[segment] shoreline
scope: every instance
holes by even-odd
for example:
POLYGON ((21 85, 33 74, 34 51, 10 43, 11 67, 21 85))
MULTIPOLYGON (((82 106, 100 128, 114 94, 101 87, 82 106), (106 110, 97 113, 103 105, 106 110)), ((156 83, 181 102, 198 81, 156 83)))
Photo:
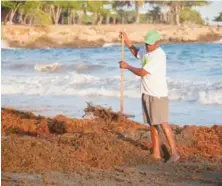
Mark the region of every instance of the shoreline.
POLYGON ((212 26, 186 26, 164 25, 101 25, 95 26, 75 25, 71 26, 67 25, 49 26, 35 26, 13 25, 2 25, 2 40, 8 41, 9 47, 20 48, 76 48, 101 47, 105 44, 110 43, 120 43, 119 35, 118 33, 123 29, 128 35, 130 40, 135 44, 142 44, 147 30, 151 29, 155 29, 159 31, 161 35, 161 39, 160 43, 201 43, 216 42, 221 41, 222 37, 222 27, 212 26), (140 28, 138 32, 138 27, 140 28))

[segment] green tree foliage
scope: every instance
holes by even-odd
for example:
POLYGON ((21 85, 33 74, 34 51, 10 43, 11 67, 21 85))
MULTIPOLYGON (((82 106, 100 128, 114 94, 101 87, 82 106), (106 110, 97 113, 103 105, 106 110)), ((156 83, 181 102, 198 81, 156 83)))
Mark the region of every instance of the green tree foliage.
MULTIPOLYGON (((126 19, 128 24, 135 23, 136 19, 136 11, 132 10, 133 11, 127 11, 126 14, 126 19)), ((140 17, 140 23, 141 21, 141 15, 140 17)))
POLYGON ((214 21, 221 22, 222 22, 222 12, 220 12, 219 16, 214 19, 214 21))
POLYGON ((47 24, 51 24, 52 22, 50 15, 43 11, 43 8, 45 4, 45 2, 39 1, 26 1, 20 8, 19 10, 21 18, 21 21, 23 24, 28 22, 30 24, 38 24, 42 25, 47 24))
POLYGON ((183 23, 191 23, 200 24, 204 24, 204 20, 201 17, 200 13, 198 11, 190 9, 191 8, 186 8, 182 10, 180 14, 180 22, 183 23))
POLYGON ((12 23, 12 21, 15 15, 19 8, 24 2, 22 1, 10 1, 6 0, 8 1, 3 1, 1 2, 2 8, 7 10, 8 12, 4 20, 5 24, 8 20, 9 23, 12 23))
POLYGON ((120 18, 122 17, 119 15, 123 13, 120 11, 123 11, 123 7, 129 7, 131 6, 131 2, 129 1, 112 1, 112 8, 116 13, 112 15, 112 23, 115 24, 118 22, 124 21, 125 20, 120 18))
POLYGON ((210 3, 209 1, 172 1, 166 0, 160 1, 156 0, 154 1, 150 1, 151 4, 155 4, 163 6, 167 6, 169 10, 168 13, 168 19, 167 23, 171 23, 179 25, 180 23, 180 14, 183 9, 188 7, 189 8, 193 7, 194 6, 202 6, 206 5, 210 3))
POLYGON ((145 3, 147 2, 143 0, 136 0, 138 1, 134 1, 136 14, 136 23, 139 24, 140 23, 140 19, 139 8, 140 7, 145 3))
POLYGON ((140 14, 140 23, 142 24, 146 24, 147 22, 147 18, 146 14, 140 14))
POLYGON ((86 2, 86 10, 92 12, 93 14, 93 20, 94 18, 93 23, 96 24, 101 24, 106 16, 106 15, 108 16, 109 15, 109 11, 107 11, 104 7, 104 5, 110 4, 110 2, 108 1, 90 1, 90 0, 86 2))
POLYGON ((130 1, 114 1, 113 4, 113 8, 116 9, 120 8, 120 9, 127 6, 129 7, 134 5, 135 7, 135 21, 138 25, 140 23, 140 19, 139 8, 140 7, 145 3, 149 2, 148 1, 140 0, 132 0, 130 1))
POLYGON ((161 21, 160 17, 162 13, 161 12, 161 8, 158 6, 153 6, 153 9, 149 10, 147 14, 146 12, 145 18, 144 16, 146 22, 153 23, 160 23, 161 21))
POLYGON ((63 25, 64 23, 67 24, 76 24, 81 23, 83 19, 80 19, 80 17, 78 13, 78 12, 82 11, 82 12, 86 11, 85 7, 86 1, 67 1, 65 5, 64 7, 63 5, 62 12, 62 19, 64 19, 67 21, 62 21, 63 25))
MULTIPOLYGON (((186 22, 188 14, 194 16, 196 20, 198 20, 198 16, 196 12, 188 12, 188 8, 195 6, 202 6, 208 3, 208 1, 174 1, 164 0, 160 1, 156 0, 152 1, 140 0, 126 0, 112 1, 108 0, 104 1, 87 0, 79 1, 76 0, 72 1, 63 0, 57 1, 42 1, 38 0, 34 1, 14 1, 4 0, 0 3, 2 4, 2 8, 8 15, 3 19, 8 22, 12 22, 21 24, 105 24, 114 23, 112 24, 121 23, 127 24, 130 23, 144 23, 148 22, 155 23, 159 23, 163 22, 163 17, 165 23, 181 24, 179 22, 186 22), (145 2, 146 3, 150 3, 152 5, 156 5, 153 10, 143 15, 139 14, 139 7, 143 6, 145 2), (168 11, 167 15, 163 15, 160 8, 158 8, 163 6, 168 7, 168 11), (128 11, 126 7, 135 7, 135 10, 128 11), (106 5, 109 5, 109 9, 105 8, 106 5)), ((201 20, 199 19, 198 23, 201 23, 201 20)), ((191 19, 189 17, 189 22, 191 19)))
POLYGON ((2 8, 6 8, 10 10, 15 9, 16 5, 16 3, 12 1, 2 1, 1 4, 2 8))
POLYGON ((112 7, 114 10, 121 9, 126 6, 126 7, 130 7, 132 5, 130 1, 113 1, 112 3, 112 7))
POLYGON ((85 14, 81 17, 81 22, 84 24, 88 25, 93 23, 93 21, 92 16, 85 14))
POLYGON ((48 1, 50 2, 46 2, 46 6, 47 4, 49 8, 49 12, 51 16, 52 20, 54 24, 58 24, 59 22, 60 17, 63 10, 64 9, 66 9, 68 7, 69 3, 70 2, 64 1, 48 1))

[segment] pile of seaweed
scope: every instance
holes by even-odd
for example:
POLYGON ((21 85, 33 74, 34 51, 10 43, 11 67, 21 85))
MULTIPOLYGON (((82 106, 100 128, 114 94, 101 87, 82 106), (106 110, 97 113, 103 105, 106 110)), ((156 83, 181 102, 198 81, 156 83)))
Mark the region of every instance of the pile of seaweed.
POLYGON ((117 112, 113 111, 111 107, 107 108, 103 107, 99 105, 94 105, 91 103, 87 102, 87 106, 84 110, 85 114, 84 116, 91 115, 89 116, 93 116, 93 118, 100 119, 102 119, 106 121, 117 121, 117 122, 122 120, 125 119, 134 117, 134 115, 127 114, 119 112, 117 112))

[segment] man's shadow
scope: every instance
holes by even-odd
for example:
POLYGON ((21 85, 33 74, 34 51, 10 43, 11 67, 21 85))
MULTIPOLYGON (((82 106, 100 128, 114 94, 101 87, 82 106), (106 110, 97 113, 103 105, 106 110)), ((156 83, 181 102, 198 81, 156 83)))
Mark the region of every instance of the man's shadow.
POLYGON ((168 161, 170 157, 170 153, 168 148, 166 144, 164 144, 168 141, 167 140, 164 133, 163 132, 162 128, 158 125, 157 128, 159 134, 160 144, 160 149, 161 155, 163 158, 165 163, 166 162, 168 161), (164 141, 165 143, 162 142, 164 141))

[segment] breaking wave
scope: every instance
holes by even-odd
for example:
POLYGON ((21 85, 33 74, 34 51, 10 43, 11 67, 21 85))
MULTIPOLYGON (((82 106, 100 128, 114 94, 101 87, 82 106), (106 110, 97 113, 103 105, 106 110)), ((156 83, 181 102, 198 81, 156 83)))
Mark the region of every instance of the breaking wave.
MULTIPOLYGON (((86 96, 90 96, 119 97, 120 93, 119 89, 120 81, 120 76, 115 76, 102 78, 100 77, 75 73, 77 72, 73 72, 66 75, 62 74, 57 75, 37 76, 27 78, 23 77, 18 79, 14 77, 2 77, 2 94, 13 94, 36 95, 69 95, 86 96)), ((168 79, 169 95, 169 100, 189 101, 198 102, 202 104, 222 104, 222 82, 211 82, 195 81, 197 82, 182 80, 176 80, 168 79)), ((124 95, 125 97, 139 98, 140 96, 139 79, 135 78, 131 79, 125 79, 124 95)), ((54 71, 56 67, 50 67, 50 71, 54 71)), ((43 70, 46 67, 42 67, 43 70)))
POLYGON ((34 67, 34 69, 40 72, 50 72, 50 73, 54 72, 58 72, 62 66, 62 65, 58 63, 55 63, 51 64, 36 64, 34 67))
POLYGON ((120 46, 120 43, 106 43, 102 46, 105 47, 107 47, 120 46))

